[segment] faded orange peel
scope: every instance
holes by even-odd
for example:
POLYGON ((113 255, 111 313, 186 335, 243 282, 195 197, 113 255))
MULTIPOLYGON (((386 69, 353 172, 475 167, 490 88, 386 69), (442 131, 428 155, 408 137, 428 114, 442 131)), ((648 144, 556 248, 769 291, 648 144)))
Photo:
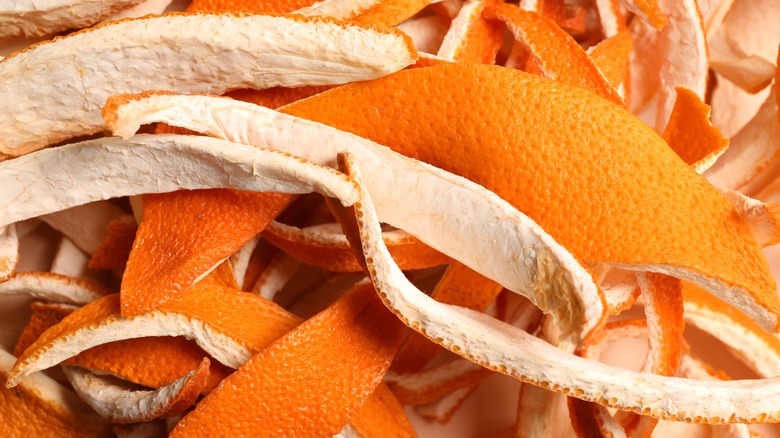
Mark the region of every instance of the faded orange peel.
MULTIPOLYGON (((431 247, 457 260, 514 292, 525 295, 545 311, 555 315, 562 337, 576 343, 575 339, 582 337, 604 317, 604 301, 588 272, 534 222, 485 188, 465 179, 401 155, 372 142, 324 125, 245 103, 218 97, 157 94, 124 98, 110 119, 113 133, 128 137, 144 123, 162 122, 249 144, 271 147, 327 165, 334 165, 334 159, 342 150, 353 154, 365 169, 375 176, 367 182, 381 210, 383 221, 413 235, 431 247), (306 147, 307 138, 320 144, 317 148, 306 147), (475 218, 466 222, 455 219, 462 216, 475 218), (533 253, 526 252, 527 245, 536 248, 533 253), (550 296, 544 292, 555 289, 556 293, 550 296), (387 186, 392 183, 396 190, 388 191, 387 186), (452 234, 461 236, 460 240, 451 239, 452 234), (513 263, 518 259, 527 260, 522 264, 513 263), (472 243, 467 251, 463 242, 472 243), (492 224, 487 229, 482 223, 492 224)), ((334 196, 344 205, 351 205, 343 198, 334 196)))
POLYGON ((174 14, 117 21, 33 46, 4 58, 0 63, 0 152, 18 156, 69 138, 101 131, 105 127, 99 113, 107 98, 114 94, 140 92, 150 89, 176 90, 180 92, 220 94, 231 89, 335 84, 376 78, 412 64, 417 58, 411 41, 398 30, 376 30, 315 18, 251 15, 174 14), (11 117, 9 112, 34 115, 33 119, 11 117), (252 73, 237 66, 249 64, 258 66, 252 73), (60 87, 65 91, 54 93, 50 90, 60 87), (257 29, 264 30, 261 38, 257 33, 257 29), (112 63, 100 62, 112 58, 112 63), (214 71, 223 72, 216 77, 214 71))
POLYGON ((14 274, 19 258, 19 240, 15 224, 12 224, 4 226, 0 226, 0 282, 4 281, 14 274))
POLYGON ((555 80, 586 89, 620 106, 625 106, 622 99, 576 41, 552 21, 534 12, 529 12, 510 4, 501 3, 489 5, 484 12, 485 17, 503 21, 514 35, 517 40, 522 42, 529 50, 541 71, 542 75, 555 80))
MULTIPOLYGON (((346 238, 339 230, 335 233, 332 227, 317 226, 303 229, 273 221, 262 234, 266 240, 302 262, 321 267, 330 271, 339 272, 361 272, 362 268, 357 262, 346 238)), ((383 232, 385 241, 395 259, 403 269, 422 269, 448 263, 449 258, 423 244, 419 240, 400 230, 383 232)))
POLYGON ((469 62, 491 64, 495 64, 496 56, 503 43, 503 28, 499 23, 483 18, 483 13, 488 5, 492 4, 496 0, 469 0, 460 10, 453 20, 442 42, 437 54, 440 58, 453 62, 469 62))
POLYGON ((370 284, 363 284, 319 314, 305 322, 257 354, 229 377, 176 425, 170 436, 209 436, 224 433, 260 436, 334 434, 339 432, 372 394, 381 381, 401 340, 403 326, 382 304, 370 284), (318 380, 318 385, 311 385, 312 380, 318 380))
POLYGON ((659 4, 661 0, 621 0, 621 4, 629 11, 635 14, 643 20, 659 30, 662 30, 665 26, 668 20, 667 16, 659 4))
MULTIPOLYGON (((357 228, 347 233, 362 242, 362 250, 372 282, 385 303, 404 323, 445 348, 483 366, 538 386, 606 406, 667 420, 719 424, 730 422, 752 423, 780 420, 780 412, 776 409, 780 401, 780 379, 738 380, 727 382, 710 382, 662 376, 625 370, 586 360, 567 353, 521 330, 480 313, 436 302, 417 289, 393 262, 380 238, 379 223, 368 193, 362 190, 361 201, 354 205, 357 228)), ((348 166, 347 173, 360 184, 363 180, 354 165, 348 166)))
POLYGON ((195 403, 208 382, 210 361, 204 357, 198 367, 171 384, 153 391, 145 390, 132 390, 121 386, 105 376, 99 376, 79 367, 65 366, 63 370, 74 389, 85 402, 100 415, 113 423, 127 424, 145 422, 160 418, 180 415, 195 403))
POLYGON ((7 383, 10 387, 14 386, 25 376, 42 369, 46 369, 93 347, 115 341, 155 336, 184 336, 195 341, 201 348, 220 362, 236 369, 255 352, 288 331, 298 323, 298 319, 274 304, 255 295, 205 284, 197 285, 167 304, 166 308, 134 317, 122 318, 119 312, 119 296, 115 294, 99 299, 76 311, 42 334, 40 338, 22 354, 10 374, 7 383))

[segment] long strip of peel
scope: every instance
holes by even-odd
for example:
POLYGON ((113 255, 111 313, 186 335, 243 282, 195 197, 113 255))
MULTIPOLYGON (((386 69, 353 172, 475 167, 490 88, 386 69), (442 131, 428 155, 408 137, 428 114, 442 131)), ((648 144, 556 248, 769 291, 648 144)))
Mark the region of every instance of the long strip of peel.
POLYGON ((145 0, 137 5, 120 11, 106 18, 102 22, 127 18, 137 18, 151 14, 155 14, 159 15, 164 13, 168 6, 170 6, 173 0, 145 0))
POLYGON ((40 217, 43 221, 72 240, 77 247, 88 254, 92 254, 100 245, 108 232, 108 226, 111 221, 118 219, 124 215, 124 211, 112 203, 104 201, 87 204, 40 217))
POLYGON ((366 182, 368 191, 373 194, 382 221, 404 230, 433 248, 457 260, 508 289, 526 296, 545 312, 555 315, 562 338, 575 343, 599 323, 605 312, 603 298, 588 272, 563 248, 533 221, 490 191, 466 179, 401 155, 373 142, 322 124, 287 115, 258 106, 216 97, 148 94, 134 98, 120 97, 108 104, 104 113, 113 132, 121 137, 131 135, 143 124, 157 121, 204 132, 243 143, 276 148, 324 165, 333 165, 335 156, 342 151, 349 151, 372 178, 366 182), (314 141, 317 148, 308 147, 314 141), (466 249, 464 241, 472 244, 466 249))
POLYGON ((494 64, 497 53, 503 42, 503 29, 499 24, 483 18, 482 14, 486 7, 493 0, 469 0, 460 10, 452 22, 442 42, 437 54, 441 58, 454 62, 474 62, 494 64))
POLYGON ((209 374, 209 360, 205 357, 197 369, 193 370, 171 384, 155 390, 132 390, 117 384, 110 378, 94 374, 80 367, 66 366, 62 369, 74 389, 85 402, 102 417, 113 423, 135 423, 151 421, 157 418, 179 415, 196 402, 207 382, 209 374))
POLYGON ((82 28, 90 26, 115 13, 143 2, 145 0, 116 0, 112 1, 96 0, 1 0, 0 5, 0 39, 12 37, 39 37, 70 29, 82 28))
POLYGON ((0 163, 0 180, 4 181, 4 189, 0 195, 0 226, 99 200, 145 193, 159 193, 185 189, 230 188, 260 192, 306 193, 317 191, 350 203, 356 200, 357 194, 354 184, 338 172, 277 151, 254 147, 202 136, 169 135, 139 135, 130 140, 107 138, 92 140, 46 150, 0 163), (84 162, 102 163, 101 166, 85 167, 84 162))
POLYGON ((81 305, 89 303, 111 293, 109 289, 97 283, 82 279, 46 272, 33 272, 29 271, 18 273, 5 282, 0 283, 0 295, 25 295, 51 302, 81 305))
POLYGON ((25 376, 50 367, 93 347, 115 341, 156 336, 183 336, 193 340, 206 352, 226 366, 237 368, 262 348, 297 325, 298 319, 274 304, 255 295, 222 289, 214 290, 213 286, 198 284, 166 304, 164 308, 135 317, 124 318, 120 316, 118 293, 95 301, 79 309, 45 332, 22 354, 9 375, 6 385, 12 387, 18 384, 25 376))
POLYGON ((314 18, 252 15, 177 14, 113 22, 32 47, 7 57, 0 62, 0 153, 20 155, 72 137, 101 131, 104 125, 99 112, 107 98, 114 94, 140 92, 151 89, 220 94, 232 89, 333 84, 372 79, 401 69, 414 62, 417 56, 408 37, 395 30, 376 30, 314 18))
POLYGON ((6 226, 0 226, 0 283, 9 277, 14 274, 19 258, 19 240, 15 224, 11 224, 6 226))
POLYGON ((381 3, 381 0, 323 0, 297 10, 293 13, 305 16, 325 16, 340 20, 351 19, 357 16, 366 10, 381 3))
MULTIPOLYGON (((410 283, 394 263, 380 237, 380 228, 375 208, 367 191, 362 189, 361 201, 354 205, 362 251, 373 283, 386 305, 408 325, 440 345, 483 366, 533 384, 585 400, 597 402, 603 405, 668 420, 698 422, 717 424, 731 422, 751 423, 780 420, 780 377, 761 380, 739 380, 724 382, 708 382, 634 372, 586 360, 567 353, 521 330, 477 312, 435 302, 410 283)), ((361 185, 363 179, 353 166, 347 173, 361 185)))
POLYGON ((780 243, 780 204, 776 203, 765 203, 744 195, 737 191, 726 189, 722 189, 724 196, 731 201, 737 211, 740 215, 749 225, 757 241, 762 247, 766 247, 780 243))

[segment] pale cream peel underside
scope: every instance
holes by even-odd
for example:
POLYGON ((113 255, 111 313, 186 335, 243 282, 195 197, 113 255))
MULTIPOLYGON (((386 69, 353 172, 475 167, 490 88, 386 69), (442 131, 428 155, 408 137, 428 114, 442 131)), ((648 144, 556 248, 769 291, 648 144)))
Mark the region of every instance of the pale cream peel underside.
POLYGON ((19 258, 19 239, 15 223, 5 226, 0 226, 0 283, 14 274, 19 258))
MULTIPOLYGON (((374 285, 384 302, 408 325, 449 350, 491 369, 564 394, 612 407, 670 420, 715 423, 780 421, 780 377, 771 379, 712 382, 661 376, 616 368, 571 355, 519 329, 477 312, 436 302, 411 284, 394 262, 379 236, 379 222, 367 191, 363 190, 361 200, 355 206, 363 252, 374 285)), ((362 184, 360 174, 353 168, 349 175, 362 184)))
POLYGON ((140 135, 126 141, 116 138, 97 139, 46 150, 0 163, 0 180, 4 182, 4 189, 0 194, 0 226, 100 200, 139 194, 168 192, 185 189, 228 188, 259 192, 305 193, 318 192, 326 196, 340 198, 349 205, 356 200, 357 194, 354 183, 341 173, 274 150, 269 150, 208 137, 170 135, 140 135), (84 163, 101 163, 101 166, 84 166, 84 163))
MULTIPOLYGON (((95 374, 84 368, 71 366, 63 366, 63 371, 76 392, 90 407, 102 417, 113 423, 119 423, 124 424, 150 421, 165 415, 178 400, 182 392, 205 364, 201 363, 199 368, 191 371, 170 384, 154 390, 132 390, 125 386, 120 385, 112 378, 95 374)), ((208 368, 208 359, 204 367, 208 368)))
POLYGON ((221 94, 231 89, 244 88, 262 89, 277 86, 292 87, 308 85, 337 84, 377 78, 401 69, 414 62, 417 54, 410 52, 411 42, 401 33, 382 32, 333 22, 254 15, 180 14, 119 21, 36 46, 5 58, 0 64, 0 152, 17 156, 75 136, 90 134, 105 129, 100 110, 110 95, 151 90, 167 90, 185 93, 221 94))
POLYGON ((7 295, 28 295, 35 298, 50 302, 80 305, 87 304, 111 292, 107 289, 95 283, 80 279, 50 273, 30 272, 20 272, 4 282, 0 283, 0 296, 7 295))
POLYGON ((78 29, 90 26, 107 17, 122 10, 142 3, 145 0, 114 0, 110 1, 100 0, 0 0, 0 38, 19 37, 39 37, 71 29, 78 29))
POLYGON ((563 340, 575 344, 600 322, 605 313, 603 298, 588 271, 537 224, 492 192, 466 179, 401 155, 373 142, 333 128, 254 105, 218 97, 155 95, 138 100, 134 99, 118 107, 111 128, 118 136, 130 136, 142 124, 159 121, 243 143, 278 149, 323 165, 334 166, 336 155, 342 151, 349 151, 372 178, 366 184, 376 203, 380 220, 407 232, 431 247, 459 261, 510 290, 525 296, 546 312, 555 315, 563 340), (463 242, 471 243, 467 249, 463 242))
POLYGON ((306 16, 325 16, 340 20, 351 19, 359 15, 372 7, 381 3, 381 0, 324 0, 315 3, 310 6, 296 10, 294 13, 306 16))

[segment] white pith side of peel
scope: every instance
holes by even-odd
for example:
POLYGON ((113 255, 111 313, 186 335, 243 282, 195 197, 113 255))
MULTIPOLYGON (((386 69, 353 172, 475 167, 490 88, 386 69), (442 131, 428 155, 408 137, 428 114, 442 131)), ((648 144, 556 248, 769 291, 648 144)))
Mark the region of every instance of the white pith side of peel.
POLYGON ((0 283, 14 274, 19 258, 19 239, 15 223, 5 226, 0 226, 0 283))
POLYGON ((384 33, 351 25, 316 20, 302 21, 289 18, 257 15, 180 14, 120 21, 39 45, 7 57, 0 64, 0 152, 17 156, 72 137, 101 131, 105 126, 99 112, 110 95, 155 90, 219 94, 232 89, 334 84, 373 79, 401 69, 414 62, 416 54, 410 52, 407 37, 401 34, 384 33))
POLYGON ((81 277, 85 275, 88 268, 90 257, 80 249, 67 237, 61 236, 60 240, 53 258, 49 272, 70 277, 81 277))
POLYGON ((618 34, 620 30, 620 22, 624 20, 620 13, 617 2, 616 0, 595 0, 595 3, 598 13, 599 20, 605 40, 618 34))
POLYGON ((155 95, 132 100, 118 107, 111 128, 115 134, 123 137, 132 135, 141 124, 160 121, 243 143, 278 149, 323 165, 334 166, 337 153, 347 150, 371 178, 366 184, 375 201, 381 221, 408 232, 429 246, 453 258, 509 289, 527 297, 545 312, 554 314, 563 339, 574 344, 599 323, 605 312, 603 298, 591 276, 575 258, 534 222, 505 201, 480 185, 422 162, 403 156, 383 146, 331 127, 250 104, 223 98, 200 96, 155 95), (463 242, 473 243, 468 249, 463 242))
POLYGON ((0 38, 19 37, 39 37, 70 29, 82 28, 90 26, 115 13, 143 2, 145 0, 114 0, 110 1, 100 0, 0 0, 0 38))
POLYGON ((308 16, 325 16, 340 20, 349 19, 354 18, 370 8, 381 3, 381 0, 322 0, 311 5, 297 10, 293 13, 308 16))
POLYGON ((726 189, 721 189, 722 193, 733 205, 735 209, 750 227, 753 234, 761 247, 766 247, 777 243, 780 232, 780 225, 777 218, 773 216, 768 205, 756 199, 744 195, 738 191, 726 189))
MULTIPOLYGON (((379 222, 368 192, 363 188, 360 202, 354 205, 363 252, 372 282, 383 301, 404 323, 445 348, 493 370, 554 391, 607 406, 668 420, 712 423, 741 422, 750 423, 780 420, 780 377, 760 380, 742 380, 711 382, 641 373, 613 367, 571 355, 519 329, 477 312, 436 302, 410 283, 394 262, 379 235, 379 222)), ((354 165, 348 174, 361 185, 363 180, 354 165)))
POLYGON ((686 322, 713 336, 728 347, 744 364, 764 378, 780 376, 780 356, 778 352, 780 344, 780 339, 775 338, 774 346, 768 344, 766 340, 757 335, 750 329, 731 318, 726 314, 696 302, 685 300, 685 316, 686 322))
POLYGON ((108 231, 108 226, 111 221, 122 217, 125 213, 121 208, 107 201, 98 201, 39 217, 46 223, 69 238, 76 246, 86 253, 91 254, 100 246, 108 231))
MULTIPOLYGON (((205 363, 201 363, 198 369, 193 370, 170 384, 154 390, 131 390, 124 386, 116 384, 113 379, 95 374, 81 367, 69 366, 62 367, 64 373, 77 395, 102 417, 113 423, 136 423, 149 421, 163 416, 177 402, 180 395, 192 379, 203 367, 205 363)), ((207 359, 204 367, 209 368, 207 359)))
POLYGON ((259 235, 250 240, 229 258, 233 269, 234 276, 239 287, 243 285, 251 257, 255 250, 261 238, 259 235))
POLYGON ((151 14, 162 14, 172 2, 174 0, 147 0, 132 7, 120 11, 102 20, 104 22, 128 18, 136 18, 151 14))
POLYGON ((780 149, 780 122, 778 122, 778 110, 774 85, 766 99, 756 115, 735 135, 731 139, 729 147, 719 160, 703 174, 714 186, 730 189, 737 190, 746 185, 760 173, 761 169, 767 166, 774 158, 780 149))
POLYGON ((263 272, 259 275, 252 288, 252 292, 257 294, 268 300, 273 300, 278 292, 295 276, 301 266, 301 262, 280 250, 270 261, 263 272))
MULTIPOLYGON (((293 242, 306 243, 319 247, 346 249, 350 248, 347 238, 341 231, 339 225, 334 223, 317 225, 317 226, 301 228, 281 223, 274 220, 269 223, 264 232, 284 240, 293 242), (335 228, 331 226, 335 224, 335 228)), ((402 230, 382 231, 383 239, 387 245, 393 245, 412 244, 418 240, 402 230)))
POLYGON ((280 152, 203 136, 155 135, 140 135, 128 140, 113 138, 97 139, 45 150, 0 163, 0 180, 4 182, 4 189, 0 194, 0 226, 100 200, 137 194, 169 192, 182 189, 229 188, 260 192, 308 193, 316 191, 330 197, 336 197, 349 204, 357 200, 357 191, 353 182, 339 172, 280 152), (85 166, 84 163, 100 163, 100 166, 85 166))
POLYGON ((183 336, 194 341, 207 353, 226 366, 236 369, 252 356, 252 352, 246 347, 233 338, 216 330, 206 322, 183 314, 160 311, 155 311, 131 318, 123 318, 118 315, 113 315, 74 331, 66 336, 58 337, 56 341, 40 347, 35 355, 23 360, 17 361, 6 382, 6 387, 15 387, 27 376, 56 365, 90 348, 112 342, 129 339, 166 336, 183 336))
POLYGON ((467 41, 468 34, 471 29, 471 26, 474 20, 474 16, 480 17, 485 7, 485 2, 481 0, 470 0, 462 6, 456 17, 453 19, 448 31, 445 35, 437 54, 437 56, 448 61, 454 62, 463 46, 467 41))
POLYGON ((28 295, 38 299, 50 302, 80 305, 88 304, 112 291, 96 283, 81 279, 69 277, 52 273, 30 272, 20 272, 4 282, 0 283, 0 295, 28 295))

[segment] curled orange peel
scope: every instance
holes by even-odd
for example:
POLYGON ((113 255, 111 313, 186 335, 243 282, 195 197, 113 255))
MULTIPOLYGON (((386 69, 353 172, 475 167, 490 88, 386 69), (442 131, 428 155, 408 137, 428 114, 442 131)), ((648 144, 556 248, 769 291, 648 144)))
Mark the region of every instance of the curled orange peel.
POLYGON ((67 366, 63 368, 64 372, 74 389, 85 402, 104 418, 114 423, 134 423, 145 422, 160 418, 180 415, 195 403, 208 382, 210 361, 204 357, 198 368, 193 370, 171 384, 153 391, 133 390, 118 385, 109 378, 97 375, 78 367, 67 366))
POLYGON ((91 256, 88 267, 91 269, 110 269, 116 271, 120 271, 124 270, 132 248, 138 228, 136 223, 132 216, 127 215, 109 222, 106 233, 103 240, 94 251, 91 256))
POLYGON ((4 281, 14 274, 19 258, 19 240, 15 224, 11 224, 6 226, 0 227, 0 282, 4 281))
POLYGON ((633 40, 629 31, 624 30, 611 37, 602 41, 591 50, 588 51, 588 55, 616 91, 623 96, 626 92, 620 93, 628 86, 629 62, 629 56, 633 48, 633 40))
MULTIPOLYGON (((324 164, 334 164, 334 157, 342 151, 349 151, 370 172, 375 172, 375 177, 367 182, 382 212, 382 220, 413 235, 431 247, 455 259, 513 291, 525 295, 545 311, 555 315, 562 337, 572 342, 586 334, 604 315, 603 299, 589 273, 532 221, 492 193, 468 180, 403 156, 372 142, 321 124, 297 118, 257 106, 222 98, 203 96, 174 96, 162 94, 120 98, 123 104, 116 106, 110 122, 114 133, 121 136, 131 135, 141 124, 157 121, 192 129, 246 143, 276 148, 324 164), (301 144, 301 138, 317 138, 321 147, 313 149, 301 144), (479 221, 460 222, 454 220, 460 213, 473 217, 485 217, 479 221), (461 242, 450 239, 451 235, 460 235, 464 241, 473 243, 466 251, 461 242), (392 179, 396 190, 386 191, 388 177, 392 179), (537 249, 531 255, 523 248, 529 244, 537 249), (526 263, 518 265, 512 260, 527 259, 526 263), (554 297, 543 292, 552 289, 556 290, 554 297), (493 224, 488 231, 481 222, 493 224), (520 240, 503 236, 522 236, 520 240), (496 238, 486 238, 486 231, 496 238), (447 204, 447 212, 439 211, 447 204), (427 199, 439 199, 435 204, 427 199)), ((337 197, 346 206, 355 201, 337 197)))
MULTIPOLYGON (((302 262, 321 267, 330 271, 339 272, 360 272, 363 268, 357 263, 346 238, 339 230, 335 232, 327 227, 311 227, 303 229, 273 221, 262 234, 266 240, 302 262)), ((423 244, 419 240, 400 230, 384 232, 384 239, 395 259, 405 269, 421 269, 448 263, 449 258, 423 244)))
POLYGON ((106 287, 93 281, 46 272, 36 272, 28 271, 18 273, 0 284, 0 295, 28 295, 35 298, 51 302, 81 305, 89 303, 113 292, 106 287))
POLYGON ((495 63, 496 56, 503 43, 503 30, 500 24, 482 17, 487 6, 495 2, 495 0, 472 0, 463 5, 453 20, 442 42, 437 54, 441 58, 454 62, 469 62, 491 64, 495 63))
POLYGON ((99 299, 72 313, 42 334, 20 357, 9 376, 7 386, 15 386, 25 376, 42 369, 46 369, 93 347, 115 341, 155 336, 184 336, 195 341, 202 349, 223 364, 236 369, 255 352, 288 331, 297 324, 298 319, 274 304, 255 295, 238 292, 227 288, 215 286, 207 282, 195 286, 175 299, 168 302, 165 308, 134 317, 125 318, 119 315, 119 296, 115 294, 99 299))
POLYGON ((395 71, 413 63, 418 58, 409 38, 395 30, 374 30, 317 18, 229 14, 173 14, 164 16, 122 20, 70 34, 66 37, 38 44, 4 58, 0 63, 0 92, 4 97, 0 107, 0 114, 7 114, 9 102, 17 101, 13 111, 18 114, 36 114, 35 119, 30 123, 8 116, 0 116, 0 153, 20 155, 72 137, 99 132, 105 127, 99 112, 108 97, 114 94, 160 89, 191 93, 221 93, 231 89, 333 84, 370 79, 395 71), (256 29, 264 29, 264 36, 247 40, 248 44, 236 44, 256 29), (258 65, 258 70, 250 74, 239 66, 248 63, 258 65), (110 63, 99 62, 104 59, 115 59, 110 63), (61 93, 50 92, 63 86, 61 93), (213 73, 217 70, 224 72, 217 77, 213 73), (220 56, 207 55, 216 51, 220 56), (134 51, 129 47, 144 47, 134 51))
POLYGON ((172 431, 171 436, 211 436, 227 431, 232 434, 268 436, 288 435, 309 436, 315 433, 336 434, 344 427, 380 383, 401 340, 403 326, 382 304, 370 284, 363 284, 319 314, 308 320, 255 355, 198 404, 195 410, 184 417, 172 431), (312 380, 319 380, 318 386, 311 385, 312 380), (289 391, 292 387, 300 390, 289 391))

